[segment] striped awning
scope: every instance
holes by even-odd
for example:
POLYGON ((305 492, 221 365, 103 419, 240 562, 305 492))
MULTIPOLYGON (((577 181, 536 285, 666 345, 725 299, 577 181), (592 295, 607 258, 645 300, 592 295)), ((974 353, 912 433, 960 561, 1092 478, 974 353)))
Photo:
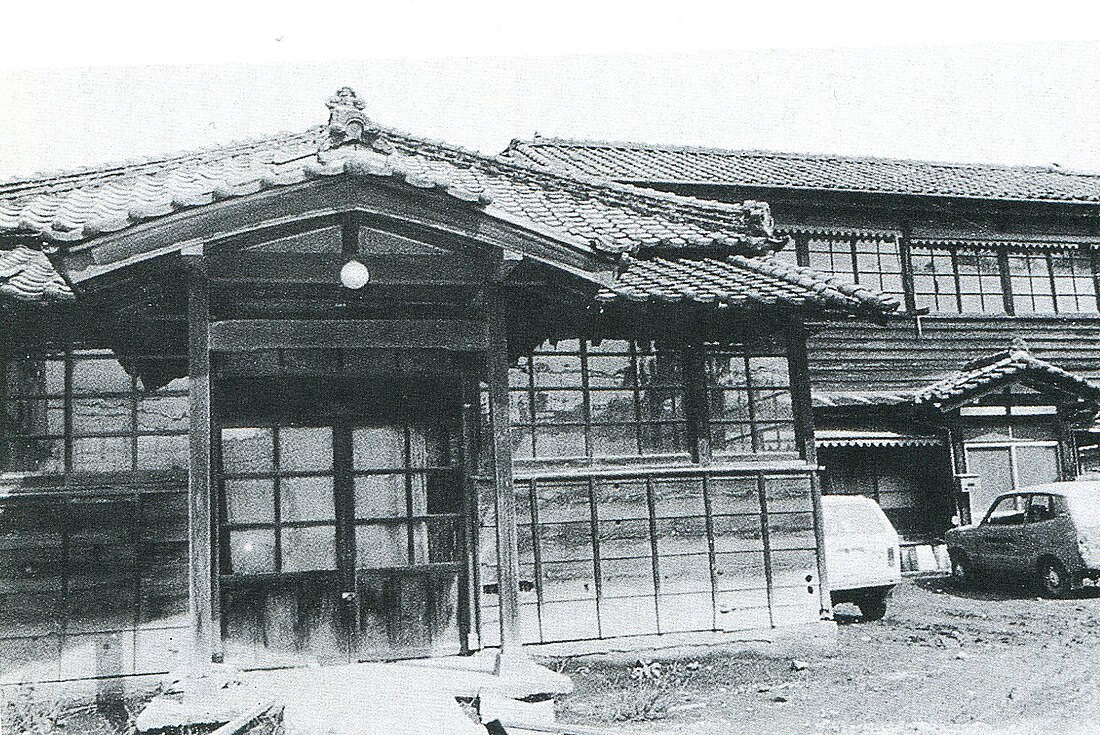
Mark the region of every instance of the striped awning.
POLYGON ((906 447, 943 446, 943 440, 939 437, 923 435, 904 434, 900 432, 853 429, 831 429, 826 428, 815 431, 815 444, 819 447, 906 447))

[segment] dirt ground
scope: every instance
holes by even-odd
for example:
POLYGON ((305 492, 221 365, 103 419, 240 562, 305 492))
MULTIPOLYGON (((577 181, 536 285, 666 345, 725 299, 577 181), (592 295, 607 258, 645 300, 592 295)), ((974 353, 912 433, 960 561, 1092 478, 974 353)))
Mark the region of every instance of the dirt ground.
POLYGON ((835 653, 805 660, 806 668, 797 671, 791 660, 741 655, 659 662, 659 666, 605 662, 598 659, 572 659, 561 669, 572 676, 577 690, 560 703, 559 720, 624 734, 705 733, 760 733, 892 735, 903 733, 997 734, 1100 733, 1100 594, 1090 591, 1068 600, 1038 599, 1031 588, 1000 584, 977 590, 961 589, 945 577, 908 578, 896 591, 883 621, 861 622, 855 608, 838 607, 839 644, 835 653))

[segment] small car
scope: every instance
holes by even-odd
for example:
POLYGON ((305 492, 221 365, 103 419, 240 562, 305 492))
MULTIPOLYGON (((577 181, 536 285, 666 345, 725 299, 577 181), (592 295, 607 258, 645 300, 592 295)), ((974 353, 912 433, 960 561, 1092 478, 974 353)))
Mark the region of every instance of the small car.
POLYGON ((1089 580, 1095 583, 1100 576, 1100 481, 1077 481, 1029 486, 997 497, 980 523, 950 529, 945 536, 954 577, 961 583, 970 583, 987 573, 1029 577, 1037 581, 1041 591, 1049 597, 1065 597, 1089 580))
POLYGON ((879 620, 885 615, 888 600, 894 588, 901 581, 899 539, 898 534, 885 514, 874 500, 865 496, 847 495, 823 495, 822 500, 825 534, 825 557, 832 604, 847 602, 858 606, 864 620, 879 620))

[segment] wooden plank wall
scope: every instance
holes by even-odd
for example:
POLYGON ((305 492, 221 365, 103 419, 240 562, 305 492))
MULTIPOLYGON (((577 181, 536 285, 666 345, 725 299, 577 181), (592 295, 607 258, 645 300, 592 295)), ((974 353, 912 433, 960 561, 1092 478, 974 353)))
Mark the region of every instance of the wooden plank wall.
POLYGON ((0 682, 6 683, 168 672, 179 664, 178 654, 189 646, 187 493, 185 480, 126 487, 69 488, 7 497, 0 501, 0 682))
POLYGON ((809 340, 809 362, 811 381, 815 391, 902 390, 922 387, 961 369, 968 361, 1008 349, 1015 337, 1024 338, 1034 354, 1058 366, 1089 378, 1100 379, 1100 319, 1040 319, 966 316, 962 317, 922 317, 920 334, 914 319, 892 319, 889 325, 853 324, 828 326, 809 340))

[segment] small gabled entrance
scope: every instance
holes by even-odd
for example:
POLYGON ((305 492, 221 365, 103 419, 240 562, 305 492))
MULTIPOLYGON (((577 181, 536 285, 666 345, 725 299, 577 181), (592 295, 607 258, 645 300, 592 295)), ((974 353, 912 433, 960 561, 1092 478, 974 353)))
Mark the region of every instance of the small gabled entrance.
POLYGON ((417 390, 396 380, 367 387, 323 381, 285 381, 275 392, 265 381, 232 389, 236 399, 220 420, 218 454, 221 626, 226 662, 248 667, 410 658, 461 653, 469 630, 467 543, 458 404, 444 386, 417 390))

